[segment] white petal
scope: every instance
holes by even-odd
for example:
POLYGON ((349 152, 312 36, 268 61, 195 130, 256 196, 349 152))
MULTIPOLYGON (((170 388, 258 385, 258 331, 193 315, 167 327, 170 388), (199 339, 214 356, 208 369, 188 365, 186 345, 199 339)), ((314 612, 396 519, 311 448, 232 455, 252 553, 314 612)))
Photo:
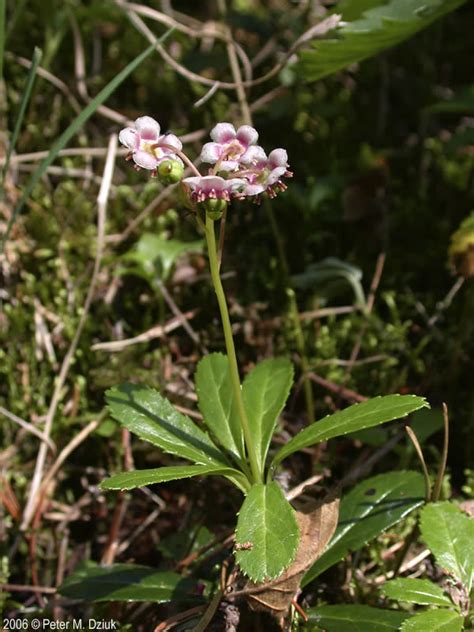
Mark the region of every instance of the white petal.
POLYGON ((143 139, 148 140, 157 140, 160 134, 160 126, 158 122, 151 117, 147 116, 137 118, 135 122, 135 127, 137 131, 143 139))
POLYGON ((181 151, 183 146, 182 143, 179 138, 175 135, 170 133, 171 134, 166 134, 162 136, 158 139, 158 143, 164 143, 167 145, 169 145, 175 149, 181 151))
POLYGON ((119 142, 129 149, 133 151, 137 148, 138 140, 137 134, 135 130, 131 128, 126 128, 121 130, 119 134, 119 142))
POLYGON ((242 125, 237 131, 237 138, 244 146, 248 147, 249 145, 253 145, 257 142, 259 135, 257 131, 252 127, 248 125, 242 125))
POLYGON ((255 184, 257 185, 247 185, 244 190, 244 195, 248 196, 252 196, 257 195, 265 191, 266 187, 260 184, 255 184))
POLYGON ((221 147, 218 143, 213 142, 209 142, 204 145, 201 151, 200 157, 202 161, 206 163, 215 164, 219 158, 222 152, 221 147))
POLYGON ((195 176, 193 177, 188 177, 183 179, 182 182, 189 186, 193 191, 197 189, 199 186, 201 182, 202 178, 200 177, 195 176))
POLYGON ((235 160, 225 160, 227 161, 222 161, 221 165, 220 163, 219 171, 223 171, 230 172, 235 171, 239 166, 239 162, 235 160))
POLYGON ((138 151, 133 154, 133 159, 136 164, 141 167, 145 169, 152 170, 156 168, 160 161, 155 157, 149 153, 144 151, 138 151))
POLYGON ((228 123, 219 123, 211 131, 210 135, 213 140, 218 143, 225 143, 232 140, 236 137, 236 133, 235 128, 232 124, 228 123))
POLYGON ((274 184, 283 176, 286 171, 286 167, 275 167, 268 176, 266 180, 266 184, 270 186, 274 184))
POLYGON ((240 162, 247 165, 253 164, 266 163, 267 157, 265 152, 262 147, 258 146, 250 146, 241 157, 240 162))
POLYGON ((215 176, 209 175, 211 176, 202 176, 200 186, 204 192, 212 190, 210 189, 214 189, 217 191, 222 191, 226 189, 226 181, 219 176, 215 176))
POLYGON ((287 166, 288 160, 288 155, 285 149, 279 148, 274 150, 269 154, 268 161, 270 168, 287 166))

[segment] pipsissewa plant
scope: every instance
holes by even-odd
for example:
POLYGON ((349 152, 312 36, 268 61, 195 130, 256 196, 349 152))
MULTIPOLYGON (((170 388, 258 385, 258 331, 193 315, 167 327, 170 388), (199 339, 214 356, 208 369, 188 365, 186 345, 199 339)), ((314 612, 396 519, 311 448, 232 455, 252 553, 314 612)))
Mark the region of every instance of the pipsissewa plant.
MULTIPOLYGON (((281 178, 290 176, 287 153, 283 148, 274 149, 269 155, 257 144, 258 132, 246 124, 237 130, 229 123, 218 123, 211 132, 212 141, 203 146, 200 158, 203 163, 212 165, 203 176, 183 151, 181 141, 173 134, 160 135, 160 125, 146 115, 136 120, 135 127, 121 131, 120 140, 129 150, 136 167, 149 170, 165 183, 181 182, 196 221, 205 236, 212 281, 218 302, 227 354, 211 353, 199 362, 195 378, 199 409, 203 417, 202 427, 179 412, 157 390, 133 384, 125 384, 107 391, 108 406, 113 417, 137 436, 190 463, 118 474, 102 482, 103 489, 127 490, 151 484, 203 475, 222 475, 243 492, 245 498, 239 510, 235 538, 235 556, 240 569, 254 583, 270 582, 279 577, 301 578, 310 565, 321 555, 336 526, 338 503, 334 500, 316 508, 319 530, 313 531, 310 512, 303 515, 293 509, 273 475, 281 462, 295 452, 329 439, 403 417, 427 404, 423 398, 411 395, 392 395, 376 398, 350 407, 309 425, 274 454, 270 461, 268 454, 278 418, 283 409, 293 382, 293 367, 287 358, 267 359, 251 370, 241 384, 227 303, 220 275, 226 214, 231 201, 264 196, 273 197, 286 188, 281 178), (192 177, 183 177, 185 164, 194 172, 192 177), (219 248, 216 239, 216 225, 220 222, 219 248), (303 549, 313 546, 308 558, 303 549), (329 509, 325 518, 324 508, 329 509)), ((298 586, 293 583, 284 602, 288 605, 298 586)))

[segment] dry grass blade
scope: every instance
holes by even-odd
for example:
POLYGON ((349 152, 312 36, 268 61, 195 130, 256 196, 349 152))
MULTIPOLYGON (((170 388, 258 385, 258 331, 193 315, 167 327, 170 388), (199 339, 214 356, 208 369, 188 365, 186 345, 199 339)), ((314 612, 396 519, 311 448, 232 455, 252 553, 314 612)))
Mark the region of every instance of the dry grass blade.
POLYGON ((187 321, 195 316, 196 310, 183 313, 179 316, 176 316, 171 319, 164 325, 158 325, 134 337, 128 339, 99 343, 95 344, 90 348, 94 351, 120 352, 127 347, 132 346, 136 344, 148 342, 154 339, 163 337, 168 333, 182 326, 184 318, 187 321))
POLYGON ((425 491, 426 501, 428 502, 430 498, 431 494, 431 484, 429 475, 426 463, 421 446, 415 433, 409 426, 405 426, 405 430, 407 433, 412 443, 419 458, 422 467, 423 473, 425 480, 425 491))
POLYGON ((50 437, 43 433, 34 426, 28 422, 22 419, 13 413, 4 408, 5 407, 0 406, 0 414, 3 415, 12 421, 17 424, 25 430, 33 434, 38 437, 41 441, 45 442, 50 449, 54 452, 56 451, 56 447, 54 443, 50 438, 50 437))
MULTIPOLYGON (((55 416, 61 397, 61 393, 67 377, 71 364, 85 324, 95 291, 103 254, 105 238, 106 207, 112 179, 116 156, 117 142, 117 137, 114 133, 110 139, 102 183, 97 200, 98 210, 98 226, 97 247, 94 267, 88 292, 74 337, 64 358, 47 413, 44 431, 45 436, 50 436, 55 416)), ((47 445, 42 443, 39 450, 27 503, 24 510, 21 527, 24 531, 29 525, 35 513, 37 505, 40 500, 38 493, 40 488, 47 455, 47 445)))
POLYGON ((433 491, 432 498, 433 502, 437 502, 440 498, 442 485, 446 469, 449 446, 449 418, 447 405, 443 401, 443 410, 444 432, 443 450, 442 453, 441 461, 433 491))

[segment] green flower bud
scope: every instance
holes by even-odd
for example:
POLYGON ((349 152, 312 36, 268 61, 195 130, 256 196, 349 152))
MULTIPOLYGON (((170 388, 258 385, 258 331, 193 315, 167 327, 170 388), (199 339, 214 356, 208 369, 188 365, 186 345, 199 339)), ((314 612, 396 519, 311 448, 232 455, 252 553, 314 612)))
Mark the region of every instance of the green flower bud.
POLYGON ((184 167, 182 163, 176 160, 164 160, 158 165, 157 170, 157 176, 161 183, 166 185, 173 184, 178 182, 182 179, 184 172, 184 167))
POLYGON ((202 206, 209 217, 213 220, 219 220, 227 206, 227 200, 220 198, 209 198, 202 202, 202 206))

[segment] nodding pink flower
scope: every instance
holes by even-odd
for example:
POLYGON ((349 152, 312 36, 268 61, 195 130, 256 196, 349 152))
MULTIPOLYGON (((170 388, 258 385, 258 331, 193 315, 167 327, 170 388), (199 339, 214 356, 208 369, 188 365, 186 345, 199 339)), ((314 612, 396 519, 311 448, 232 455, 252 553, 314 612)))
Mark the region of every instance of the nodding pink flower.
POLYGON ((203 146, 200 157, 203 162, 217 165, 217 171, 233 171, 237 169, 245 158, 247 152, 251 146, 255 145, 258 139, 258 133, 253 127, 246 125, 240 126, 236 132, 234 125, 227 123, 219 123, 211 131, 210 136, 214 142, 208 142, 203 146))
POLYGON ((267 158, 264 151, 259 147, 254 147, 249 149, 245 158, 245 168, 239 172, 239 176, 245 177, 248 182, 243 192, 243 196, 256 196, 266 191, 270 197, 275 197, 279 191, 283 191, 288 187, 280 180, 283 176, 291 178, 292 174, 288 169, 288 156, 286 150, 279 148, 272 151, 267 158))
POLYGON ((220 199, 228 202, 233 197, 240 197, 240 193, 244 188, 246 184, 245 180, 237 178, 226 180, 222 177, 209 175, 209 176, 183 178, 183 182, 190 190, 190 197, 194 202, 199 203, 206 201, 208 199, 220 199))
POLYGON ((144 116, 137 119, 134 124, 134 128, 129 127, 122 130, 119 135, 119 139, 122 144, 130 150, 129 158, 132 158, 136 165, 145 169, 154 171, 163 160, 176 160, 182 164, 181 160, 172 150, 182 150, 182 142, 172 133, 160 135, 160 127, 159 123, 149 116, 144 116))

